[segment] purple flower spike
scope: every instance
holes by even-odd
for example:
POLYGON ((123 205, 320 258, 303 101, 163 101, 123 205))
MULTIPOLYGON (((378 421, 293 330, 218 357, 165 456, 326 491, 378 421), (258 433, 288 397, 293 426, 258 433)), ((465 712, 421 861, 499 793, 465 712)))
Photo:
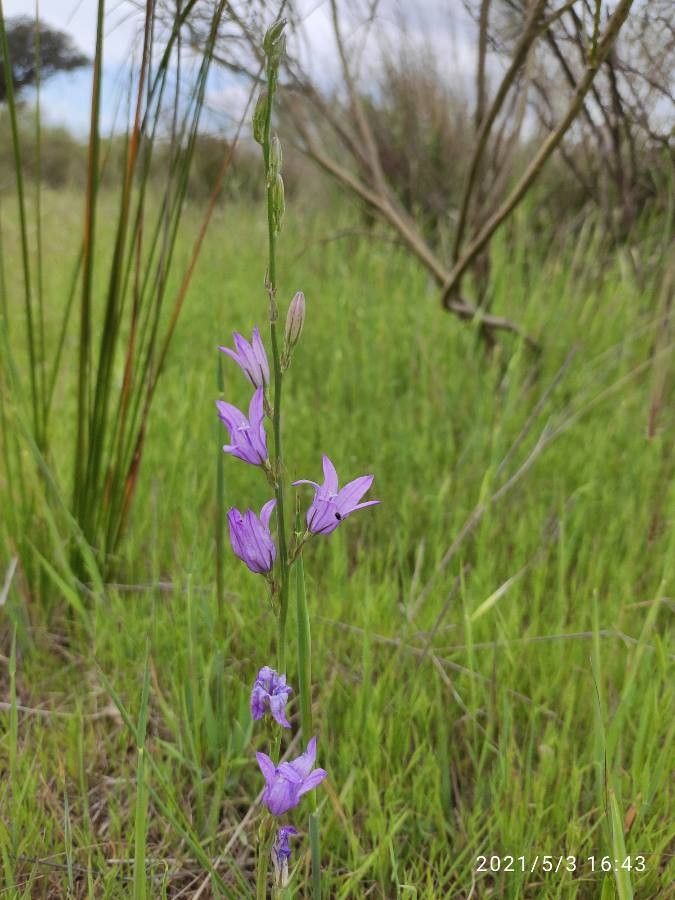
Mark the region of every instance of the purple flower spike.
POLYGON ((266 782, 262 800, 272 815, 279 816, 298 805, 301 797, 318 786, 328 774, 321 768, 313 769, 316 756, 316 736, 310 740, 306 751, 291 762, 283 762, 277 767, 266 753, 259 752, 255 755, 266 782))
POLYGON ((275 881, 278 887, 286 887, 288 883, 289 877, 288 868, 291 855, 291 850, 289 844, 289 838, 298 834, 298 831, 292 826, 283 826, 278 829, 276 838, 271 850, 271 856, 275 873, 275 881))
POLYGON ((237 407, 223 401, 216 401, 219 417, 229 431, 231 444, 222 446, 225 452, 253 465, 264 465, 268 457, 266 435, 263 423, 264 417, 264 405, 263 388, 257 388, 250 403, 248 419, 237 407))
POLYGON ((286 675, 280 675, 272 668, 265 666, 260 669, 254 684, 251 695, 250 702, 251 713, 254 720, 260 720, 268 709, 277 723, 286 728, 290 728, 290 723, 286 720, 285 707, 293 688, 286 684, 286 675))
POLYGON ((307 512, 306 518, 308 529, 314 534, 329 534, 337 528, 340 522, 357 510, 378 504, 380 500, 372 500, 361 503, 359 501, 372 485, 374 476, 366 475, 355 479, 339 490, 337 473, 334 466, 325 454, 323 460, 324 484, 320 485, 315 482, 303 479, 292 483, 296 485, 309 484, 315 488, 315 496, 307 512))
POLYGON ((253 386, 259 389, 270 383, 270 370, 266 352, 260 334, 259 329, 254 327, 250 344, 240 333, 233 333, 235 350, 220 345, 220 350, 235 360, 253 386))
POLYGON ((276 557, 276 548, 269 529, 269 521, 277 500, 273 499, 263 505, 259 516, 249 509, 242 515, 238 509, 232 507, 227 514, 231 544, 235 555, 245 563, 252 572, 259 574, 265 574, 271 571, 276 557))

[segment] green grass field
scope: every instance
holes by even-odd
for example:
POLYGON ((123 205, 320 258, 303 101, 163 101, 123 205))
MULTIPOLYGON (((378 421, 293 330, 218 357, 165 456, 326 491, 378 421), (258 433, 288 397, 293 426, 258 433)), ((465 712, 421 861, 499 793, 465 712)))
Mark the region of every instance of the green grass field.
MULTIPOLYGON (((435 287, 400 248, 360 235, 324 241, 354 221, 354 210, 338 207, 332 216, 290 208, 280 245, 281 299, 302 288, 308 299, 307 324, 285 387, 285 453, 289 477, 318 478, 322 452, 330 455, 344 479, 373 471, 379 507, 357 514, 329 538, 316 538, 304 553, 312 631, 315 724, 319 735, 319 762, 330 775, 319 791, 324 893, 326 898, 595 898, 667 898, 675 877, 673 812, 673 577, 675 573, 673 414, 666 389, 672 384, 672 339, 664 329, 663 258, 640 286, 624 254, 608 254, 587 230, 545 255, 523 212, 495 249, 492 274, 493 310, 515 319, 543 343, 539 358, 508 335, 488 354, 476 329, 441 312, 435 287), (545 872, 545 857, 577 857, 576 871, 545 872), (629 857, 631 872, 602 873, 600 859, 629 857), (490 857, 500 856, 500 872, 490 871, 490 857)), ((215 580, 216 463, 226 435, 216 418, 218 344, 264 320, 266 229, 262 211, 230 206, 214 219, 157 394, 132 519, 117 562, 119 581, 94 605, 45 566, 40 593, 26 591, 19 573, 1 612, 0 848, 5 897, 133 897, 135 827, 147 792, 147 897, 252 897, 261 778, 253 752, 268 745, 264 729, 251 723, 247 699, 256 670, 275 658, 275 626, 261 582, 227 551, 225 620, 218 622, 215 580), (147 737, 141 781, 134 731, 140 708, 148 647, 147 737), (213 862, 222 882, 209 881, 205 858, 213 862)), ((80 201, 65 193, 45 197, 45 267, 49 340, 77 249, 80 201)), ((259 508, 270 490, 251 467, 225 460, 225 503, 259 508)), ((50 438, 56 448, 72 443, 75 371, 60 382, 50 438)), ((310 872, 304 803, 292 820, 302 829, 293 882, 295 897, 309 896, 310 872)), ((234 365, 225 360, 225 396, 241 405, 249 391, 234 365)), ((199 212, 188 214, 177 255, 187 255, 199 212)), ((14 260, 11 228, 5 247, 11 300, 14 260)), ((292 606, 288 680, 296 684, 292 606)), ((3 572, 12 551, 0 522, 3 572)), ((65 352, 75 352, 78 328, 72 324, 65 352)), ((641 253, 663 254, 654 239, 641 253)))

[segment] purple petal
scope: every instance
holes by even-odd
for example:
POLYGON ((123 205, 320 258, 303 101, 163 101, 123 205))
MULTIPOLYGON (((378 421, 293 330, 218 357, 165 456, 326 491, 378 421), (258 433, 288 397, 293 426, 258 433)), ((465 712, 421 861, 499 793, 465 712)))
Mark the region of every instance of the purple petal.
POLYGON ((317 738, 315 737, 310 740, 306 751, 289 764, 293 767, 294 771, 304 779, 312 770, 316 757, 317 738))
POLYGON ((216 403, 219 415, 230 431, 236 428, 247 424, 245 415, 236 407, 231 404, 219 399, 216 403))
POLYGON ((258 454, 254 452, 249 448, 243 447, 236 445, 223 445, 223 451, 247 463, 254 465, 259 465, 261 461, 258 454))
POLYGON ((284 694, 277 694, 270 697, 270 711, 273 717, 278 724, 285 728, 290 728, 290 724, 287 719, 285 713, 285 707, 287 700, 287 696, 284 694))
POLYGON ((238 353, 228 347, 223 346, 219 346, 218 349, 229 356, 241 367, 242 365, 242 361, 238 353))
POLYGON ((312 765, 316 759, 317 745, 317 738, 315 735, 309 742, 306 750, 304 756, 311 760, 312 765))
POLYGON ((374 475, 364 475, 353 480, 342 488, 337 495, 336 500, 338 510, 343 517, 351 511, 361 498, 370 488, 374 479, 374 475))
POLYGON ((251 693, 250 704, 250 709, 253 720, 257 721, 263 718, 265 711, 265 700, 266 694, 263 688, 256 686, 251 693))
POLYGON ((329 458, 324 454, 322 460, 323 464, 324 482, 323 488, 328 492, 332 494, 337 494, 338 490, 338 476, 335 467, 329 458))
POLYGON ((256 678, 256 683, 260 683, 265 690, 269 692, 275 672, 270 666, 262 666, 256 678))
POLYGON ((267 529, 269 528, 269 523, 272 512, 276 504, 276 499, 271 499, 264 504, 261 510, 260 519, 264 527, 267 529))
POLYGON ((271 541, 267 533, 263 531, 260 521, 252 510, 247 510, 244 517, 246 530, 246 536, 248 544, 249 567, 260 574, 267 572, 271 568, 272 554, 270 545, 271 541))
POLYGON ((281 762, 278 768, 279 774, 292 784, 300 785, 303 781, 305 777, 301 772, 297 771, 295 767, 297 760, 293 762, 281 762))
POLYGON ((256 757, 258 764, 265 779, 268 785, 273 782, 276 774, 276 768, 273 762, 269 756, 262 752, 257 752, 256 757))
POLYGON ((249 420, 252 428, 258 428, 264 417, 264 393, 263 388, 259 387, 254 393, 249 406, 249 420))
POLYGON ((339 525, 340 521, 337 514, 338 510, 334 500, 323 498, 318 491, 308 510, 306 518, 308 528, 312 533, 319 534, 327 534, 332 532, 339 525))
POLYGON ((263 800, 272 814, 277 816, 281 815, 297 805, 299 801, 298 792, 298 786, 290 783, 281 777, 276 777, 272 782, 268 784, 263 796, 263 800))
POLYGON ((240 333, 234 333, 233 335, 235 346, 239 354, 242 363, 242 367, 251 377, 256 367, 256 363, 252 348, 248 341, 240 333))
POLYGON ((230 539, 233 550, 238 557, 242 558, 243 548, 241 538, 241 532, 242 518, 240 512, 235 507, 228 511, 227 515, 230 539))
POLYGON ((265 349, 261 339, 260 332, 257 326, 253 329, 252 340, 252 346, 255 357, 260 369, 265 384, 269 384, 270 378, 270 374, 269 365, 265 349))
POLYGON ((298 798, 309 791, 315 788, 326 778, 328 773, 323 768, 317 768, 310 773, 304 780, 298 792, 298 798))
POLYGON ((352 509, 342 517, 345 518, 349 515, 356 511, 372 506, 380 504, 382 502, 379 500, 373 500, 358 504, 352 508, 352 509))

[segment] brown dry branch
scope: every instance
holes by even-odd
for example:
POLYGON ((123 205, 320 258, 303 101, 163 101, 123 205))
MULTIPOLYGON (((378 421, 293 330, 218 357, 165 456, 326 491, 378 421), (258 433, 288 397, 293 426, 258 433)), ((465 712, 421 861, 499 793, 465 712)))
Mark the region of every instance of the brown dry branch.
MULTIPOLYGON (((440 287, 445 284, 449 276, 449 271, 422 235, 415 221, 392 196, 391 192, 384 193, 367 184, 357 175, 340 163, 321 146, 303 115, 296 107, 291 106, 286 108, 292 120, 295 132, 302 140, 302 148, 306 155, 335 180, 360 198, 398 232, 403 243, 426 268, 440 287)), ((484 327, 490 330, 511 332, 518 335, 534 350, 538 349, 537 341, 525 333, 518 324, 505 317, 484 313, 465 299, 453 297, 444 302, 445 308, 463 320, 477 320, 484 327)))
POLYGON ((592 85, 600 66, 608 55, 627 17, 634 0, 622 0, 608 22, 603 36, 597 45, 594 53, 589 56, 584 74, 580 81, 564 116, 557 126, 544 141, 510 194, 490 219, 472 239, 456 262, 442 290, 443 299, 449 298, 457 288, 463 275, 477 256, 486 246, 499 226, 507 219, 522 200, 536 179, 546 162, 559 145, 570 126, 576 119, 582 107, 585 97, 592 85))
MULTIPOLYGON (((476 25, 475 95, 471 120, 465 115, 466 95, 454 110, 455 97, 443 87, 444 72, 428 49, 415 72, 406 65, 406 52, 416 53, 403 21, 397 38, 387 49, 385 32, 375 35, 380 0, 358 0, 348 5, 329 0, 328 12, 339 68, 337 84, 325 85, 302 60, 302 51, 309 47, 300 7, 290 2, 286 8, 291 38, 284 73, 280 127, 311 162, 364 204, 369 214, 389 226, 440 287, 442 307, 463 320, 476 322, 485 338, 500 330, 517 334, 535 349, 538 342, 510 318, 493 315, 486 303, 491 240, 530 191, 553 153, 559 153, 575 174, 584 198, 609 210, 618 191, 626 222, 641 209, 635 185, 644 174, 639 137, 656 131, 647 98, 671 96, 667 61, 672 43, 662 0, 649 7, 650 32, 660 36, 652 65, 650 41, 640 37, 640 24, 624 29, 635 0, 619 0, 611 5, 595 0, 465 0, 476 25), (449 262, 443 255, 443 240, 427 230, 426 214, 437 226, 454 221, 449 262), (428 197, 418 196, 420 166, 439 172, 428 197), (434 119, 431 132, 425 131, 424 115, 433 120, 437 107, 455 132, 449 142, 434 119), (533 109, 543 127, 524 143, 528 109, 533 109), (380 68, 382 92, 368 88, 362 61, 367 61, 369 77, 380 68), (403 145, 392 148, 388 114, 393 114, 393 127, 403 127, 403 145), (418 86, 430 78, 437 89, 431 106, 431 89, 420 94, 427 107, 418 109, 418 86), (472 145, 453 157, 453 140, 465 139, 469 120, 472 145), (456 199, 446 173, 460 173, 465 168, 456 199), (535 147, 512 187, 508 188, 528 146, 535 147), (426 143, 441 134, 436 158, 426 143), (419 129, 406 147, 406 127, 419 129), (471 271, 473 300, 463 284, 471 271), (630 69, 645 73, 638 87, 630 69), (430 154, 418 163, 414 156, 419 149, 430 154), (382 105, 390 88, 391 109, 382 105), (608 178, 618 187, 607 190, 608 178)), ((237 33, 218 43, 214 58, 223 66, 256 79, 260 28, 273 12, 269 0, 230 9, 229 24, 237 33)), ((198 20, 191 23, 195 45, 203 44, 198 20)))
MULTIPOLYGON (((506 68, 490 102, 487 96, 486 57, 490 40, 489 24, 491 2, 480 0, 474 124, 477 130, 464 181, 453 245, 453 265, 449 268, 426 238, 414 216, 402 206, 384 166, 345 43, 336 1, 331 0, 332 25, 347 102, 344 106, 328 100, 296 62, 288 68, 296 98, 285 110, 304 153, 343 187, 354 194, 399 234, 402 240, 440 286, 443 307, 464 320, 478 319, 484 333, 503 329, 521 335, 532 348, 537 345, 514 321, 494 315, 464 297, 461 290, 462 278, 471 267, 476 269, 479 299, 483 294, 480 282, 485 269, 479 258, 489 250, 489 241, 531 188, 544 166, 580 113, 590 116, 583 103, 601 66, 609 57, 632 5, 632 0, 622 0, 605 25, 604 32, 592 34, 592 55, 588 53, 583 74, 577 79, 569 68, 569 79, 575 90, 558 124, 549 131, 510 194, 500 201, 507 189, 524 122, 530 74, 527 67, 535 46, 544 41, 567 14, 581 21, 574 7, 582 0, 568 0, 552 10, 546 0, 538 0, 518 5, 517 12, 522 22, 506 68), (326 139, 325 125, 337 140, 341 153, 326 139), (320 115, 319 125, 309 110, 320 115)), ((599 14, 594 16, 596 31, 599 26, 599 14)), ((615 108, 622 104, 615 94, 615 108)))

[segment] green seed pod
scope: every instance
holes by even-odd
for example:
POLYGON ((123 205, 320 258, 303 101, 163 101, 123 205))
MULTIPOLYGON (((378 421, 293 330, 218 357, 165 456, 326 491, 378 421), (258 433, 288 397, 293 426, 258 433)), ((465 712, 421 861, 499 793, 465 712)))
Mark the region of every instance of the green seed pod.
POLYGON ((272 186, 272 205, 273 225, 275 233, 279 233, 281 229, 281 225, 285 210, 284 185, 282 177, 279 173, 276 178, 272 186))
POLYGON ((266 33, 263 42, 263 48, 265 52, 270 59, 273 64, 276 56, 278 62, 280 55, 283 51, 285 42, 283 32, 286 24, 286 20, 282 19, 271 26, 266 33))
POLYGON ((303 328, 305 317, 305 297, 303 291, 298 291, 294 296, 289 306, 287 314, 285 329, 285 339, 286 349, 289 354, 298 342, 303 328))
POLYGON ((266 91, 262 91, 257 101, 252 121, 253 127, 253 135, 256 142, 262 145, 264 141, 264 134, 267 111, 268 95, 266 91))
POLYGON ((282 59, 285 54, 286 46, 286 40, 285 35, 282 34, 275 42, 271 50, 268 54, 270 65, 274 70, 278 70, 282 59))
POLYGON ((273 183, 280 174, 282 167, 282 150, 280 141, 276 133, 272 138, 270 144, 268 175, 270 183, 273 183))

